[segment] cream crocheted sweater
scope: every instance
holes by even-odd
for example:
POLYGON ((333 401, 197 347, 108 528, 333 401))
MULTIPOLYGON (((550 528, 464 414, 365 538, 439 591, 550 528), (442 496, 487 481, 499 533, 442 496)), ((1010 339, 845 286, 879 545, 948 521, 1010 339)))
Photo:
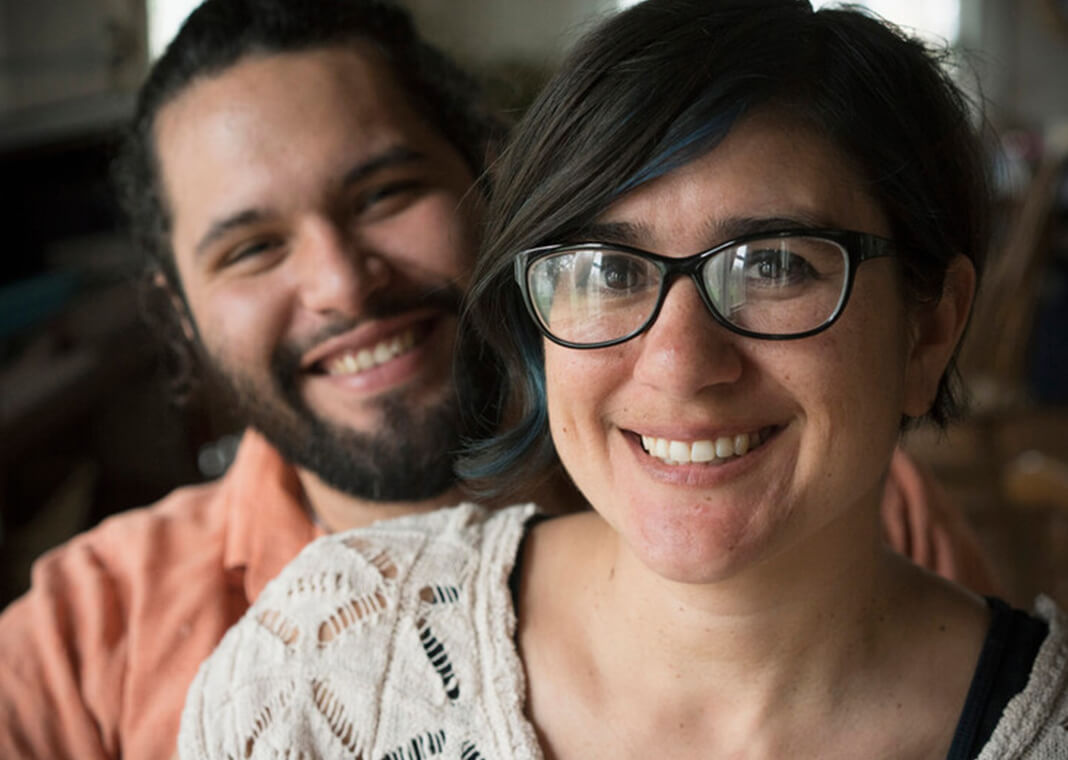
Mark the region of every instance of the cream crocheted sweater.
MULTIPOLYGON (((542 758, 533 728, 524 716, 525 675, 514 644, 515 618, 508 581, 527 519, 536 511, 530 504, 492 513, 466 504, 426 515, 407 517, 323 538, 308 546, 265 590, 201 668, 188 694, 179 739, 180 756, 185 760, 208 758, 355 758, 366 760, 513 760, 542 758)), ((1051 624, 1025 690, 1011 701, 979 760, 1063 760, 1068 757, 1068 633, 1065 616, 1048 600, 1039 599, 1037 613, 1051 624)))

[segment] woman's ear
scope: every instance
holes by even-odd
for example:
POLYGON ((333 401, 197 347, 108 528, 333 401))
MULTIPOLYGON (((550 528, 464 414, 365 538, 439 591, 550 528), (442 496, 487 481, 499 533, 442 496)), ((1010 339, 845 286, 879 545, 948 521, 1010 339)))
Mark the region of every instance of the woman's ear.
POLYGON ((950 262, 945 275, 942 295, 937 301, 913 307, 913 338, 907 371, 904 414, 916 418, 921 417, 929 411, 935 399, 942 376, 957 347, 967 323, 974 297, 976 276, 972 263, 967 257, 958 254, 950 262))

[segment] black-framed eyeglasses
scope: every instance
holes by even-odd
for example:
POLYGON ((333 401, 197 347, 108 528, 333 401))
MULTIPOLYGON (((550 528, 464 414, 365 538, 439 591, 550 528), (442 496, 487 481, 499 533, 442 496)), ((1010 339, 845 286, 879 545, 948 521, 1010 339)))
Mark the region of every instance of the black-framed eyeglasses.
POLYGON ((843 312, 851 292, 857 267, 867 259, 895 255, 893 240, 848 230, 799 228, 757 233, 739 237, 688 257, 672 258, 630 246, 594 242, 543 246, 522 251, 515 259, 515 275, 528 310, 546 338, 570 348, 597 348, 618 344, 641 334, 656 320, 671 282, 678 276, 689 275, 716 322, 737 334, 757 339, 780 340, 806 338, 830 327, 843 312))

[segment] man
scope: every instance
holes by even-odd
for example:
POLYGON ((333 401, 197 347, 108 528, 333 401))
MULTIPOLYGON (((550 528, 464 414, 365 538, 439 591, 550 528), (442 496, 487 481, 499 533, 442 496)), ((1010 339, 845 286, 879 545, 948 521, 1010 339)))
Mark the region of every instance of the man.
POLYGON ((134 228, 160 285, 171 297, 182 333, 250 425, 228 474, 216 483, 178 490, 152 507, 115 517, 37 562, 31 591, 0 617, 0 758, 163 758, 173 754, 182 699, 198 665, 274 574, 314 536, 383 518, 458 503, 465 494, 453 475, 452 456, 460 441, 456 384, 491 393, 476 361, 463 362, 455 381, 452 369, 458 307, 472 261, 481 197, 475 182, 496 126, 473 97, 474 90, 449 61, 418 39, 405 12, 376 0, 209 0, 196 11, 145 82, 122 167, 134 228))

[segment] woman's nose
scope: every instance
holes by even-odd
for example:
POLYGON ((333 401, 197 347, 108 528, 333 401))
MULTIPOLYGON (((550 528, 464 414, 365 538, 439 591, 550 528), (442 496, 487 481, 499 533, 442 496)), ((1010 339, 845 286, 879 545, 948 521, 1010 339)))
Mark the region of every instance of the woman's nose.
POLYGON ((359 316, 364 310, 367 299, 388 283, 390 276, 389 266, 382 257, 363 247, 328 220, 318 219, 306 223, 300 231, 295 256, 299 281, 299 297, 304 308, 315 313, 333 313, 349 316, 359 316))
POLYGON ((670 286, 655 322, 639 337, 640 351, 634 370, 637 381, 678 398, 690 398, 709 386, 735 382, 742 376, 743 360, 737 344, 739 337, 717 323, 700 296, 693 282, 681 277, 670 286))

